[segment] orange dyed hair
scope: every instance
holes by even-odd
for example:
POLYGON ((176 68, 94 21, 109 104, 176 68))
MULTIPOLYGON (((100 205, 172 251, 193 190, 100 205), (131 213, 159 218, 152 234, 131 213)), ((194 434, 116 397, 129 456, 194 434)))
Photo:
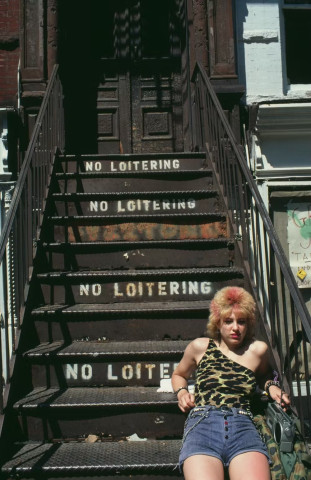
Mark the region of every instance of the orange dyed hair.
POLYGON ((247 332, 246 337, 249 339, 253 338, 256 319, 255 315, 256 309, 256 305, 254 299, 251 294, 241 287, 230 286, 232 287, 225 287, 217 292, 216 293, 210 305, 210 313, 207 325, 207 333, 212 338, 217 339, 219 335, 219 323, 221 320, 230 316, 233 310, 237 312, 247 320, 247 332))

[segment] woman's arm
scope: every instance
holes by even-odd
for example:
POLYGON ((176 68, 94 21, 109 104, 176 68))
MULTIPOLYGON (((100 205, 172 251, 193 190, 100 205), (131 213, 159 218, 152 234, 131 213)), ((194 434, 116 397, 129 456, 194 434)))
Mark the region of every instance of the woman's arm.
POLYGON ((260 363, 259 367, 256 372, 258 380, 259 386, 264 389, 271 399, 275 401, 280 404, 283 409, 289 408, 290 404, 290 399, 288 394, 282 390, 278 382, 273 379, 273 371, 269 362, 268 347, 264 342, 258 342, 258 353, 260 357, 260 363))
POLYGON ((177 396, 178 401, 178 405, 182 412, 187 412, 195 406, 194 399, 194 395, 188 392, 188 380, 196 368, 199 360, 206 349, 208 344, 208 339, 196 339, 187 346, 180 362, 173 373, 171 380, 173 389, 177 396))

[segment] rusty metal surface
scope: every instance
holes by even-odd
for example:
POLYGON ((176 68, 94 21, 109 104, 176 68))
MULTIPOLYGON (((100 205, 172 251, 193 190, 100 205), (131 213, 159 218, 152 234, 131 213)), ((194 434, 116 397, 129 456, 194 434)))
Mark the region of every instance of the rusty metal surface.
POLYGON ((228 238, 227 222, 226 219, 220 220, 218 214, 215 220, 211 218, 208 224, 206 219, 201 220, 193 218, 194 221, 185 223, 181 221, 172 223, 168 221, 156 223, 151 221, 126 222, 122 223, 117 222, 113 223, 108 222, 104 225, 80 225, 68 226, 54 225, 54 241, 63 242, 66 238, 71 242, 127 241, 131 242, 148 240, 152 241, 154 240, 207 239, 228 238))
POLYGON ((90 242, 65 244, 56 243, 43 245, 40 263, 41 271, 103 269, 160 268, 231 266, 233 259, 233 244, 229 239, 204 239, 184 241, 178 241, 138 242, 90 242))

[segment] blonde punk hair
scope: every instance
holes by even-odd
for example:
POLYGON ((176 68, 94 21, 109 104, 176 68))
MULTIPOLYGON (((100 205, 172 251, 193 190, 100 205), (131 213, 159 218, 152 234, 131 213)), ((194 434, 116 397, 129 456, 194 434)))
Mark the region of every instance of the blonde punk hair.
POLYGON ((240 287, 225 287, 216 293, 210 305, 210 313, 207 325, 207 332, 208 336, 214 339, 219 339, 219 324, 220 320, 229 317, 234 309, 247 319, 247 329, 246 338, 249 339, 253 338, 256 319, 255 315, 256 305, 252 295, 244 289, 240 287))

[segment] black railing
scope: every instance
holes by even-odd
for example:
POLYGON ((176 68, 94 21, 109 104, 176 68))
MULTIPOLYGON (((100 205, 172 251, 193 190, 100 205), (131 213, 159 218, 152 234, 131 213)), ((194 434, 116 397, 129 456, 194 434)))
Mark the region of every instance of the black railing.
POLYGON ((10 381, 10 357, 15 348, 16 339, 23 317, 27 287, 31 278, 32 272, 34 252, 42 219, 49 181, 57 148, 62 150, 64 146, 64 120, 62 87, 58 74, 58 66, 55 66, 48 84, 47 88, 25 156, 3 226, 0 239, 0 267, 2 288, 1 331, 0 345, 1 351, 0 358, 2 375, 1 379, 0 406, 1 412, 3 408, 3 386, 10 381))
POLYGON ((228 211, 232 233, 236 239, 249 284, 257 300, 266 338, 270 343, 275 363, 282 380, 289 389, 302 424, 303 434, 310 436, 311 408, 310 381, 311 363, 311 319, 269 215, 262 199, 256 183, 248 166, 244 151, 235 138, 229 123, 206 73, 200 65, 196 65, 193 76, 194 88, 194 99, 192 107, 194 126, 194 144, 200 151, 207 151, 214 174, 228 211))

